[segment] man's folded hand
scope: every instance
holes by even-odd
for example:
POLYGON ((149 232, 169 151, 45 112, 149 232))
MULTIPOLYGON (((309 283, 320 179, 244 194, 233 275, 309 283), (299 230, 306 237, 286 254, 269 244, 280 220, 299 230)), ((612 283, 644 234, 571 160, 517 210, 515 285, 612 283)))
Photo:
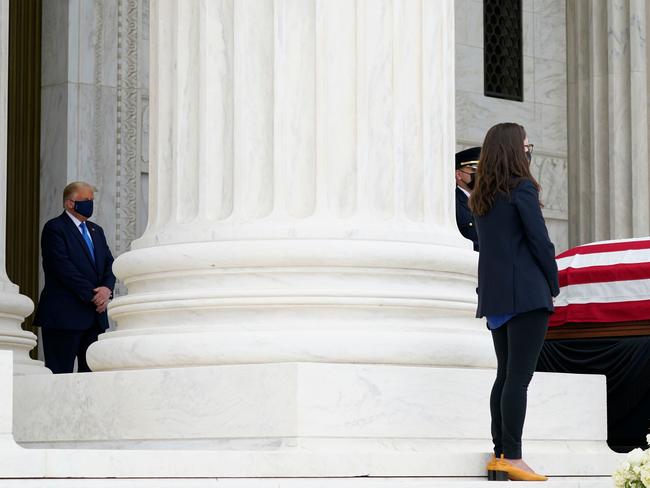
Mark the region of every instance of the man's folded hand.
POLYGON ((111 294, 112 293, 110 289, 104 286, 101 286, 94 289, 93 291, 95 294, 92 300, 93 304, 96 306, 96 310, 98 313, 102 313, 106 310, 111 294))

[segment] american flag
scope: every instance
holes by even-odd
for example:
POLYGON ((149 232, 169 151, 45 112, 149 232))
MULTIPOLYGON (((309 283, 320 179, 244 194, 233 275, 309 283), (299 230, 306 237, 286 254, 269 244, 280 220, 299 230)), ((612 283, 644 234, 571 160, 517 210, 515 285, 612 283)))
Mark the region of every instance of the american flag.
POLYGON ((600 323, 650 320, 650 236, 649 238, 629 239, 597 242, 570 249, 556 256, 559 272, 560 294, 554 299, 555 311, 549 322, 550 327, 562 325, 566 323, 600 323))

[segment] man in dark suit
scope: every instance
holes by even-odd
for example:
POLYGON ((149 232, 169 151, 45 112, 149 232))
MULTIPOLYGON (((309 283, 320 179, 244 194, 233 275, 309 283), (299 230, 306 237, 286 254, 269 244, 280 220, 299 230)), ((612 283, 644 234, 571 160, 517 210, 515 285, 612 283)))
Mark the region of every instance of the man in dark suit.
POLYGON ((86 359, 86 350, 108 326, 106 310, 115 282, 115 277, 112 272, 113 257, 108 246, 102 228, 88 220, 93 211, 93 186, 82 182, 73 182, 66 186, 63 195, 64 212, 46 223, 43 229, 41 240, 42 259, 45 283, 36 311, 34 323, 42 329, 43 348, 46 366, 54 373, 69 373, 73 371, 75 357, 78 361, 78 372, 90 372, 86 359))
POLYGON ((457 225, 462 235, 473 242, 473 247, 475 251, 479 251, 478 238, 475 227, 474 218, 469 208, 468 201, 474 186, 475 179, 475 175, 480 154, 480 147, 473 147, 459 152, 455 154, 456 202, 456 215, 457 225))

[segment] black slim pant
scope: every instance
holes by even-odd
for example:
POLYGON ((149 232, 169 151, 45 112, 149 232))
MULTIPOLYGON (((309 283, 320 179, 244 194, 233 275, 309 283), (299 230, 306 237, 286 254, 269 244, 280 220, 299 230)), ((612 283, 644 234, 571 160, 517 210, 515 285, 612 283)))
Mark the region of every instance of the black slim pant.
POLYGON ((95 323, 93 326, 85 330, 54 329, 45 327, 41 328, 45 366, 51 370, 54 374, 65 373, 73 373, 75 358, 77 359, 77 372, 89 372, 91 371, 86 361, 86 352, 89 346, 98 339, 98 335, 104 331, 95 323))
POLYGON ((490 397, 491 425, 495 454, 498 458, 503 453, 505 458, 518 459, 522 457, 521 440, 527 405, 527 390, 534 373, 547 330, 549 313, 546 309, 539 309, 517 315, 500 327, 491 331, 497 359, 497 374, 490 397))

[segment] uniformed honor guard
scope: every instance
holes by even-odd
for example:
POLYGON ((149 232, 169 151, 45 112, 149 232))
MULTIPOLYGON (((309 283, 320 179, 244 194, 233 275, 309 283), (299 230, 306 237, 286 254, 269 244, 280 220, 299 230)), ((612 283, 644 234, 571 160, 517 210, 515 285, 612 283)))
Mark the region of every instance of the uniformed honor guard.
POLYGON ((481 147, 473 147, 456 153, 455 158, 456 198, 456 215, 457 225, 462 235, 473 242, 473 247, 474 251, 479 251, 478 239, 473 216, 469 208, 468 201, 475 184, 475 175, 479 161, 480 151, 481 147))

